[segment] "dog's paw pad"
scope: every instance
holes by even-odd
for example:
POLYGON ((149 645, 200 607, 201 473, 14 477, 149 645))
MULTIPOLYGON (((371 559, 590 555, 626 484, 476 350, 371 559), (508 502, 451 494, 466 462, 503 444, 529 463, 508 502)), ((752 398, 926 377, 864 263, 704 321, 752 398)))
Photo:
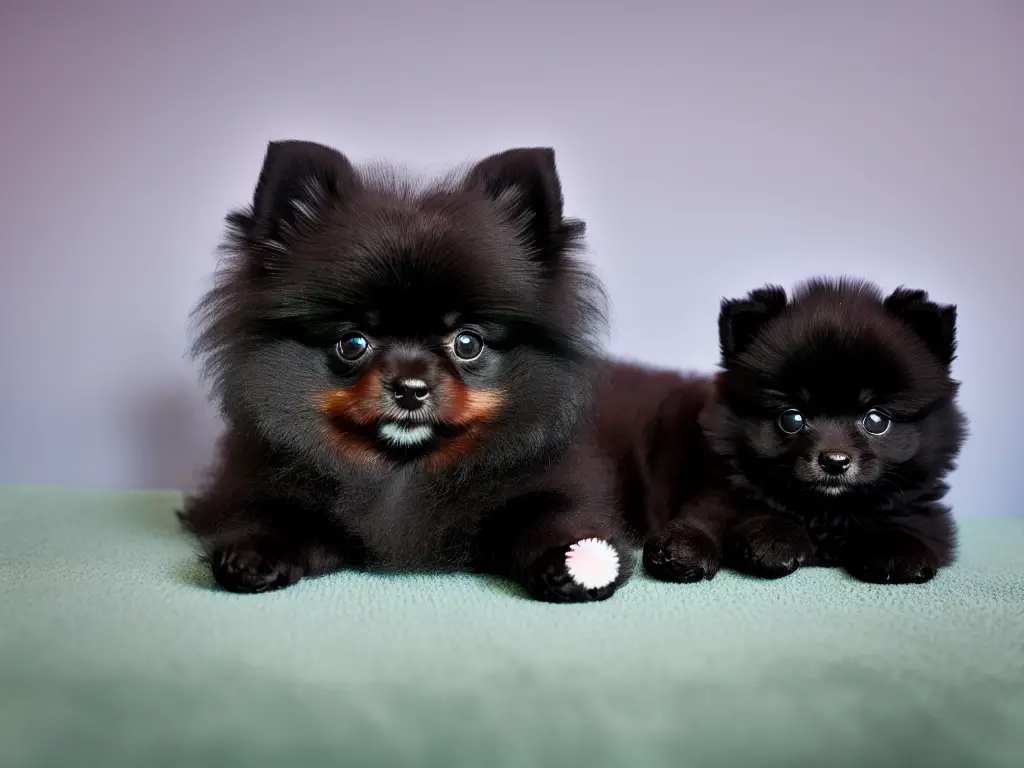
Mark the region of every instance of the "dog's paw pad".
POLYGON ((681 583, 690 583, 712 579, 717 573, 720 563, 720 554, 717 546, 711 537, 702 531, 691 527, 684 527, 677 530, 666 531, 649 539, 644 548, 643 557, 645 571, 652 577, 663 581, 681 583))
POLYGON ((926 558, 915 556, 902 556, 898 556, 872 558, 848 564, 847 569, 849 573, 859 580, 871 583, 888 584, 924 583, 931 580, 936 575, 937 567, 926 558))
POLYGON ((791 574, 799 568, 805 561, 807 557, 807 553, 800 540, 774 539, 753 540, 744 551, 742 557, 748 571, 756 575, 766 578, 777 578, 791 574))
POLYGON ((772 517, 762 517, 746 520, 729 533, 726 548, 726 565, 754 576, 771 579, 787 576, 812 559, 814 553, 812 544, 806 532, 799 526, 785 519, 772 517))
POLYGON ((283 588, 292 585, 302 578, 304 570, 301 564, 290 562, 282 558, 268 555, 256 549, 245 547, 229 547, 215 551, 211 557, 211 564, 215 580, 227 590, 242 593, 259 593, 283 588))
POLYGON ((925 544, 912 535, 896 532, 891 533, 879 532, 873 536, 863 538, 852 547, 845 564, 848 572, 859 580, 872 583, 887 584, 926 583, 936 575, 939 565, 938 559, 925 544))

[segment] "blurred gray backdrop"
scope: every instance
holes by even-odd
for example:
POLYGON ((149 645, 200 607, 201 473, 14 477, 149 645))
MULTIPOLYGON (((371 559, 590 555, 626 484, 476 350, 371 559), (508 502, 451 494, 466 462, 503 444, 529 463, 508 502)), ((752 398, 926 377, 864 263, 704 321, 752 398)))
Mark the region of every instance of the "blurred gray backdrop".
POLYGON ((1019 435, 1024 418, 1019 299, 1024 279, 1024 2, 978 0, 804 0, 688 2, 453 2, 119 2, 0 2, 0 482, 119 487, 193 487, 218 429, 185 351, 188 310, 208 284, 224 212, 248 201, 268 139, 305 138, 336 145, 357 161, 390 158, 426 173, 515 145, 555 145, 570 213, 589 220, 592 254, 614 300, 614 352, 681 368, 711 369, 715 363, 718 301, 772 280, 788 286, 807 275, 845 273, 873 278, 889 290, 904 282, 960 306, 961 353, 956 366, 974 431, 955 479, 953 499, 959 515, 1024 514, 1019 435))

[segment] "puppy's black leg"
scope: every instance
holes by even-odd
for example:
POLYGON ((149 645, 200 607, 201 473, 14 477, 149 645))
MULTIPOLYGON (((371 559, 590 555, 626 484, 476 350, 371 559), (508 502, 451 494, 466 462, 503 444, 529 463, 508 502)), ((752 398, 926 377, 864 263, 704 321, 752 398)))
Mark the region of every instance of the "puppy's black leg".
POLYGON ((213 548, 208 557, 215 580, 226 590, 241 593, 258 593, 281 589, 297 583, 307 572, 307 563, 304 555, 299 549, 276 542, 271 535, 249 535, 233 543, 213 548))
POLYGON ((561 603, 597 601, 608 599, 632 572, 632 558, 612 514, 599 506, 592 506, 557 492, 542 492, 525 495, 512 501, 495 516, 483 539, 483 569, 505 574, 523 586, 532 597, 541 601, 561 603))
POLYGON ((646 572, 654 578, 665 581, 681 583, 689 583, 712 579, 718 572, 722 559, 722 533, 728 520, 734 512, 724 495, 709 490, 684 504, 675 518, 662 530, 654 532, 645 543, 643 559, 646 572))
POLYGON ((180 516, 185 527, 199 539, 216 582, 226 590, 239 593, 259 593, 281 589, 293 585, 306 576, 317 575, 341 568, 341 557, 321 531, 313 529, 303 517, 301 510, 295 510, 293 515, 283 514, 287 507, 274 507, 274 514, 269 514, 267 503, 236 508, 222 499, 210 497, 193 500, 180 516))
POLYGON ((744 519, 736 524, 727 532, 725 546, 725 564, 739 571, 760 577, 773 579, 789 575, 813 556, 813 546, 806 532, 795 523, 783 517, 772 515, 763 515, 744 519))
POLYGON ((941 564, 940 558, 922 539, 912 533, 897 529, 887 529, 862 533, 851 540, 843 556, 843 565, 850 574, 861 581, 884 584, 923 583, 932 580, 941 564))
POLYGON ((712 579, 718 571, 721 561, 721 550, 718 542, 703 529, 682 521, 650 536, 644 545, 643 560, 645 571, 654 578, 667 582, 689 583, 712 579))

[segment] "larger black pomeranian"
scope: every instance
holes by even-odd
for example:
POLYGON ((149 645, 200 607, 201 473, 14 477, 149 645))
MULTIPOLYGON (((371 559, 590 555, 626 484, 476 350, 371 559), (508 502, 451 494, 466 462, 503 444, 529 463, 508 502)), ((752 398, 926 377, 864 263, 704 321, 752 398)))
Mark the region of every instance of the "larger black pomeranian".
POLYGON ((851 280, 813 280, 801 286, 790 299, 782 288, 767 285, 742 299, 723 301, 719 322, 723 370, 712 380, 618 365, 604 395, 602 414, 612 414, 624 400, 645 411, 628 432, 604 415, 603 444, 615 446, 621 496, 636 530, 652 531, 644 550, 645 569, 659 579, 681 582, 711 579, 722 565, 767 578, 786 576, 802 565, 841 566, 858 579, 880 583, 926 582, 955 558, 955 524, 944 503, 946 481, 966 434, 966 421, 956 403, 958 387, 949 370, 955 354, 956 307, 935 304, 924 291, 900 289, 885 298, 872 284, 851 280), (638 380, 646 382, 648 403, 637 405, 638 380))
POLYGON ((385 170, 358 170, 335 149, 307 142, 270 143, 250 208, 230 213, 222 266, 214 287, 197 308, 198 345, 227 425, 219 462, 206 489, 188 503, 181 518, 198 538, 219 584, 233 592, 262 592, 345 567, 414 570, 464 569, 500 574, 516 580, 538 599, 563 602, 605 599, 629 573, 607 466, 599 455, 590 423, 598 341, 604 325, 604 296, 600 284, 579 258, 585 225, 564 216, 561 186, 551 149, 516 149, 489 157, 464 174, 420 188, 385 170))

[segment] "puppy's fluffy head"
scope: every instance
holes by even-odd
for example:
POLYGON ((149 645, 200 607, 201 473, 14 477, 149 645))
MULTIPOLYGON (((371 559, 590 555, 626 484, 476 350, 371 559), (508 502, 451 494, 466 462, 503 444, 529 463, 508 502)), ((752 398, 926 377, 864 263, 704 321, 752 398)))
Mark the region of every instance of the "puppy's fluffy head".
POLYGON ((813 280, 801 286, 790 299, 782 288, 767 285, 742 299, 723 301, 719 324, 723 372, 719 375, 717 397, 702 419, 715 450, 729 458, 738 470, 737 479, 784 503, 807 499, 816 504, 837 497, 879 501, 924 487, 948 473, 963 438, 965 421, 954 403, 958 385, 949 374, 955 351, 956 307, 937 305, 922 291, 901 288, 886 298, 871 284, 850 280, 813 280))
POLYGON ((385 169, 356 170, 341 152, 317 144, 291 141, 270 143, 251 206, 228 216, 229 229, 216 285, 195 310, 200 332, 196 345, 227 419, 273 446, 299 452, 330 471, 357 464, 372 469, 413 461, 438 470, 466 457, 509 463, 541 453, 568 439, 590 395, 590 363, 604 318, 601 287, 577 258, 584 228, 582 222, 563 218, 561 189, 551 149, 519 149, 489 157, 462 175, 420 187, 385 169))

